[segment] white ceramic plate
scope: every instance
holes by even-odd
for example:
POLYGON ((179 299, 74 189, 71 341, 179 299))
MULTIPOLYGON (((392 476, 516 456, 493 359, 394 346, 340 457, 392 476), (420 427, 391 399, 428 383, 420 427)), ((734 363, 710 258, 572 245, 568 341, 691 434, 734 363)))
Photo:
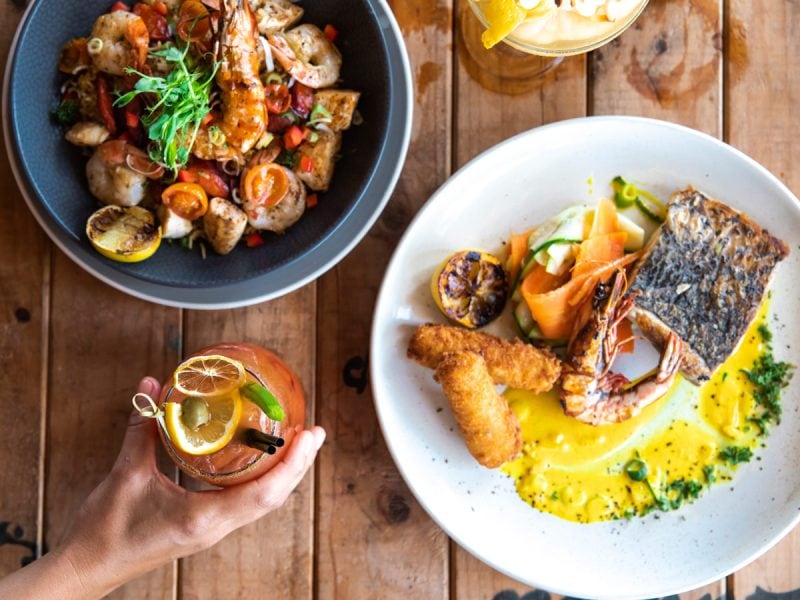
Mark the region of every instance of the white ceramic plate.
MULTIPOLYGON (((778 358, 799 364, 800 320, 797 309, 800 274, 800 204, 788 189, 752 159, 709 136, 665 122, 625 117, 597 117, 561 122, 524 133, 485 152, 454 175, 424 206, 399 244, 382 285, 372 329, 371 374, 377 412, 388 446, 403 476, 423 508, 461 546, 491 566, 527 584, 570 596, 616 598, 659 597, 698 587, 736 570, 768 549, 800 521, 800 387, 796 384, 783 392, 784 417, 757 454, 762 459, 740 466, 732 485, 717 485, 693 505, 642 519, 581 525, 536 511, 517 497, 512 480, 502 473, 481 468, 467 452, 439 386, 432 379, 431 372, 407 360, 404 352, 413 329, 421 323, 443 321, 431 298, 428 285, 432 272, 451 251, 471 247, 499 250, 508 234, 532 227, 571 203, 595 200, 608 192, 610 179, 621 173, 663 198, 689 184, 744 211, 791 246, 791 256, 779 266, 773 285, 772 316, 777 315, 775 351, 778 358)), ((493 324, 493 332, 513 336, 509 321, 493 324)))

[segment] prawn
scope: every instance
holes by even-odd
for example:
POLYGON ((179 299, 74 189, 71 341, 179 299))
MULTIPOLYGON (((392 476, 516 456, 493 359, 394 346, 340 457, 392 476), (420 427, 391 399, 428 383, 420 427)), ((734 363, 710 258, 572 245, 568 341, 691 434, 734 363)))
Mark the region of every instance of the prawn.
POLYGON ((622 422, 636 415, 644 408, 664 395, 672 384, 682 361, 682 342, 673 331, 668 338, 658 367, 653 374, 628 387, 630 383, 624 375, 611 373, 610 368, 624 340, 617 340, 617 327, 633 307, 635 294, 623 296, 625 289, 625 272, 618 272, 610 284, 600 284, 595 292, 590 320, 578 332, 569 345, 561 383, 561 400, 566 414, 588 424, 596 425, 622 422))
POLYGON ((309 87, 316 89, 332 86, 339 79, 342 62, 342 57, 338 50, 319 28, 310 24, 304 24, 284 33, 276 33, 268 36, 268 40, 274 52, 275 58, 291 76, 301 83, 309 87))
POLYGON ((138 15, 125 11, 116 11, 100 16, 95 22, 87 48, 93 64, 99 70, 112 75, 121 76, 125 75, 125 69, 129 67, 140 69, 144 66, 147 59, 149 40, 149 34, 146 24, 138 15))
POLYGON ((259 49, 257 39, 258 34, 255 19, 247 0, 222 0, 222 13, 223 23, 220 35, 219 48, 220 67, 217 72, 216 81, 219 87, 222 106, 222 116, 220 121, 215 123, 225 136, 225 142, 240 154, 245 154, 255 146, 267 128, 266 91, 259 77, 259 49))

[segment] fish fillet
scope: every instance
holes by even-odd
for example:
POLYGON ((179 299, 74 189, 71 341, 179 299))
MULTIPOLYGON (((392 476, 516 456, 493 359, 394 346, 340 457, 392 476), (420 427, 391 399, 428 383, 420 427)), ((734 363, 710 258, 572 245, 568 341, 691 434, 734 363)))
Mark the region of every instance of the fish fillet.
POLYGON ((789 248, 746 215, 690 187, 674 194, 668 206, 665 222, 653 236, 631 275, 630 292, 636 294, 635 305, 629 316, 645 335, 655 343, 663 346, 670 332, 674 331, 684 343, 684 355, 681 371, 692 383, 701 384, 735 351, 764 298, 776 265, 788 255, 789 248))

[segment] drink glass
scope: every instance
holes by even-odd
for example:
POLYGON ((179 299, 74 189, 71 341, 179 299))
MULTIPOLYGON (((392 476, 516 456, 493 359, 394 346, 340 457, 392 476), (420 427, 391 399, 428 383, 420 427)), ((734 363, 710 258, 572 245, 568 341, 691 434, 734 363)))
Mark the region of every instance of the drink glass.
MULTIPOLYGON (((489 0, 466 0, 471 10, 463 10, 460 16, 460 40, 466 52, 465 61, 467 70, 486 87, 502 93, 521 93, 535 86, 526 83, 540 83, 543 76, 554 69, 568 56, 585 53, 605 45, 617 37, 635 22, 647 5, 648 0, 630 0, 629 11, 613 22, 590 17, 584 17, 574 11, 565 11, 557 7, 547 16, 527 19, 499 44, 490 49, 483 48, 481 33, 489 24, 483 10, 489 0)), ((571 0, 560 0, 565 3, 571 0)))
MULTIPOLYGON (((178 449, 171 441, 161 420, 159 430, 164 445, 171 458, 182 471, 194 478, 215 486, 228 486, 242 483, 255 479, 269 470, 279 462, 290 445, 297 431, 297 426, 302 426, 305 418, 305 401, 300 381, 290 368, 274 353, 261 347, 245 343, 222 343, 198 350, 192 357, 219 355, 238 361, 245 367, 246 383, 257 383, 269 390, 281 406, 285 414, 284 420, 278 421, 270 419, 261 409, 242 394, 241 398, 242 412, 236 431, 230 442, 217 452, 205 455, 192 455, 178 449), (268 446, 253 440, 250 434, 253 428, 276 442, 268 452, 268 446)), ((172 378, 164 384, 158 404, 163 408, 166 402, 183 403, 187 397, 174 388, 172 378)))

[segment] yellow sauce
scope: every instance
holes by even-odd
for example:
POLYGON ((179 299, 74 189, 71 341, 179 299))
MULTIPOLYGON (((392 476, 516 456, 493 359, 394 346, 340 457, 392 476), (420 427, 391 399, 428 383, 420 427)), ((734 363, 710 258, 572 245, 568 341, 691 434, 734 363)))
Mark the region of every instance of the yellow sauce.
POLYGON ((572 521, 589 523, 647 513, 656 503, 653 495, 673 501, 671 508, 678 508, 680 492, 668 486, 689 482, 701 485, 703 492, 712 482, 730 479, 733 470, 720 456, 720 450, 732 445, 753 449, 758 443, 759 428, 746 420, 757 409, 752 396, 753 387, 739 369, 750 369, 756 359, 766 348, 757 327, 766 321, 769 302, 765 302, 737 350, 717 371, 710 381, 699 388, 679 376, 669 392, 634 418, 620 424, 592 427, 564 415, 556 391, 538 395, 519 390, 507 390, 506 395, 521 424, 524 442, 522 454, 501 468, 516 481, 516 488, 521 498, 538 509, 572 521), (648 467, 647 482, 632 480, 624 471, 626 464, 638 456, 648 467))

